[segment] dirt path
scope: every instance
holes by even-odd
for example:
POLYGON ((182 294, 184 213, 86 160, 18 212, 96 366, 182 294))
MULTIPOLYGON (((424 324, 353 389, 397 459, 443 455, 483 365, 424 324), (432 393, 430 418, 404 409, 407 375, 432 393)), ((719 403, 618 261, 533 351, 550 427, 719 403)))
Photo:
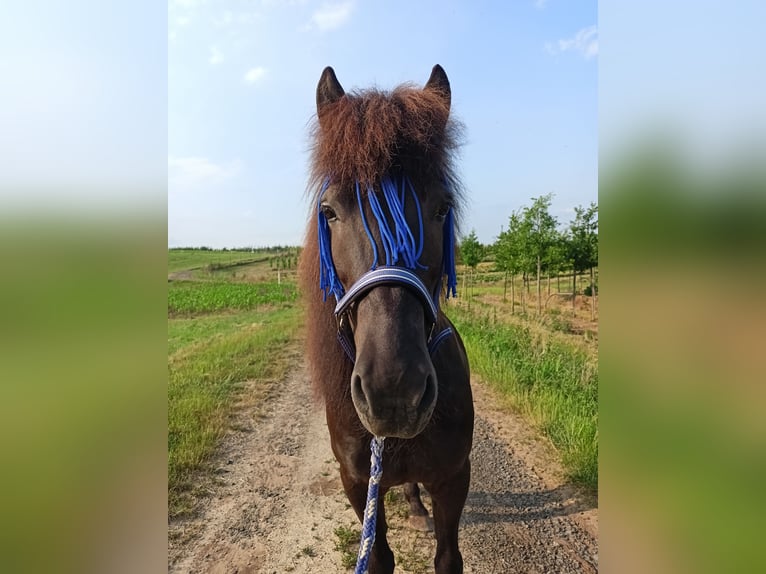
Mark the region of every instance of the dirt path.
MULTIPOLYGON (((313 405, 304 370, 296 370, 280 385, 256 418, 248 408, 239 410, 216 464, 219 482, 197 519, 175 522, 170 526, 169 571, 174 573, 279 574, 289 572, 318 574, 344 572, 334 530, 339 526, 357 526, 356 518, 346 500, 338 476, 337 466, 330 449, 323 408, 313 405)), ((597 513, 590 502, 565 485, 551 449, 515 417, 496 409, 496 398, 480 384, 474 383, 476 418, 472 463, 472 481, 459 535, 467 574, 597 572, 597 513)), ((397 572, 420 573, 433 572, 434 535, 413 530, 406 525, 405 505, 395 496, 391 503, 389 541, 397 558, 397 572)))

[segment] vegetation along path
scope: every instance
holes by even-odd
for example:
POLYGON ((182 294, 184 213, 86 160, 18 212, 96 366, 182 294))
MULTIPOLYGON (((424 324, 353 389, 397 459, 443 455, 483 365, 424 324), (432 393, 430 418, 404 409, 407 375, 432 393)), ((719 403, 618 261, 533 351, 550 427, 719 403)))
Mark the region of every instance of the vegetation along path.
MULTIPOLYGON (((270 392, 264 403, 256 408, 246 400, 234 408, 223 440, 212 462, 216 478, 193 517, 173 518, 170 523, 169 571, 176 573, 343 573, 352 559, 358 524, 340 485, 337 466, 330 449, 322 406, 315 403, 297 350, 294 367, 270 392)), ((459 535, 467 573, 556 573, 597 572, 598 566, 596 501, 567 485, 552 447, 515 415, 500 409, 494 393, 479 381, 474 381, 474 398, 477 415, 472 456, 472 480, 459 535)), ((403 496, 395 490, 386 495, 390 521, 389 539, 397 560, 397 572, 420 573, 433 572, 434 535, 409 528, 403 496)))

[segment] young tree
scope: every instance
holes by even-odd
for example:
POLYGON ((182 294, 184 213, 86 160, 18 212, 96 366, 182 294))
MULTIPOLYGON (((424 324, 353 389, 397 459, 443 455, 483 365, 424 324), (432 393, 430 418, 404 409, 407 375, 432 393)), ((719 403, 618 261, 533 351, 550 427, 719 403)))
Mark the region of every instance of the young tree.
POLYGON ((576 283, 578 273, 590 270, 592 296, 591 303, 591 319, 595 319, 595 290, 593 269, 598 265, 598 206, 592 202, 587 208, 581 206, 575 207, 575 218, 570 224, 568 239, 568 255, 573 267, 573 313, 575 309, 576 283))
POLYGON ((464 237, 460 244, 460 252, 464 263, 475 270, 478 264, 481 260, 483 256, 483 247, 480 242, 479 242, 474 229, 468 236, 464 237))
POLYGON ((557 243, 557 220, 549 213, 552 197, 552 193, 533 199, 532 205, 523 209, 523 218, 524 228, 527 234, 526 243, 528 256, 535 262, 537 281, 537 300, 538 316, 542 311, 542 301, 540 280, 543 263, 550 255, 550 251, 557 243))
POLYGON ((464 264, 470 267, 472 271, 472 279, 478 265, 484 257, 484 248, 478 240, 474 229, 470 234, 462 239, 459 246, 461 258, 464 264))
POLYGON ((555 272, 557 280, 557 291, 560 291, 559 287, 559 275, 568 264, 567 259, 567 248, 565 238, 563 233, 557 231, 554 241, 549 250, 546 258, 544 264, 548 278, 548 292, 547 294, 550 298, 551 282, 551 275, 555 272))
POLYGON ((523 221, 521 213, 517 211, 510 215, 508 228, 499 235, 495 245, 495 264, 498 269, 505 272, 503 302, 506 298, 508 276, 510 275, 511 283, 512 315, 515 311, 515 278, 526 266, 523 221))

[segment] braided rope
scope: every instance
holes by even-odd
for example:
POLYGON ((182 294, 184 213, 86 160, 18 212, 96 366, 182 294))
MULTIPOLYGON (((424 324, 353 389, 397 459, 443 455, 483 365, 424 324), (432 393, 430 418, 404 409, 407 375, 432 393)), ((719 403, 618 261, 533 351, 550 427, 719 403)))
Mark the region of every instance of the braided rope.
POLYGON ((382 457, 385 437, 374 436, 371 442, 371 461, 370 476, 368 487, 367 501, 365 507, 363 524, 355 574, 366 574, 368 570, 368 564, 370 553, 375 541, 379 486, 382 475, 382 457))

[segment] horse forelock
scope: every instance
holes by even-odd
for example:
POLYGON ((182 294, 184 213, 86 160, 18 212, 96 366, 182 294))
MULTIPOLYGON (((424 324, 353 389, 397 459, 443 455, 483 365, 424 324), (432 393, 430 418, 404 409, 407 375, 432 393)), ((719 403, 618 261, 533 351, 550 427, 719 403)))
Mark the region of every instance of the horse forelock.
POLYGON ((421 189, 426 184, 437 182, 445 184, 456 203, 462 199, 462 188, 454 166, 455 156, 461 142, 462 125, 450 116, 449 103, 435 91, 421 89, 405 84, 389 92, 372 89, 347 93, 337 101, 323 108, 321 122, 317 117, 312 127, 313 142, 310 178, 310 189, 314 200, 327 178, 351 194, 357 182, 364 189, 378 184, 383 176, 394 173, 404 173, 421 189))

